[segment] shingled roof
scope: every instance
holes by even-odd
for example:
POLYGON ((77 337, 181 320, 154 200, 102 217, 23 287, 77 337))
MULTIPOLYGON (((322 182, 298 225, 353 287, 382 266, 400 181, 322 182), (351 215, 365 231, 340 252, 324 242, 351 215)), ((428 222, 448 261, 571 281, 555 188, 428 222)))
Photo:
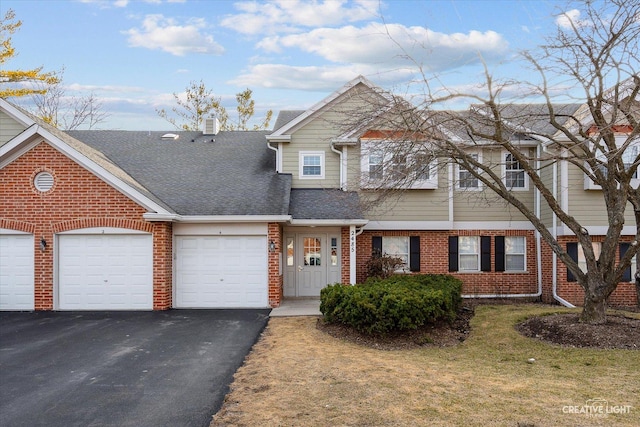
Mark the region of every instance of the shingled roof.
POLYGON ((274 171, 275 153, 266 147, 266 131, 224 131, 214 135, 204 135, 200 132, 170 132, 178 138, 162 139, 166 132, 121 131, 69 131, 68 134, 102 153, 177 213, 183 215, 288 215, 291 175, 279 174, 274 171))

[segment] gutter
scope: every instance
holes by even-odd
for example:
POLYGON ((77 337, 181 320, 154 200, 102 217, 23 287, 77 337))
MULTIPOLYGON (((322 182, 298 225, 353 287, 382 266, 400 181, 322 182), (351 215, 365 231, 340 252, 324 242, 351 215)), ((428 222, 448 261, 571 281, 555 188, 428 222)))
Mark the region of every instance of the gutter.
POLYGON ((289 222, 293 218, 289 215, 201 215, 185 216, 177 214, 169 214, 145 213, 143 216, 144 219, 151 222, 169 222, 192 223, 227 223, 231 222, 240 223, 277 222, 289 222))

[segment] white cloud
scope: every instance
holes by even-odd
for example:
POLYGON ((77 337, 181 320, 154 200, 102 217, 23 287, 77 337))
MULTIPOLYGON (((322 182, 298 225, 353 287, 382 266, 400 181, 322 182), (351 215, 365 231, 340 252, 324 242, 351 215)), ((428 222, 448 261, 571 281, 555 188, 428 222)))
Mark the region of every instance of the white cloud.
POLYGON ((593 24, 586 20, 581 20, 580 17, 581 12, 577 9, 573 9, 556 16, 556 24, 560 27, 566 29, 572 29, 572 24, 577 28, 590 26, 593 24))
POLYGON ((501 35, 492 31, 483 32, 471 31, 466 34, 459 33, 447 34, 436 32, 423 27, 408 27, 398 24, 383 25, 371 23, 362 28, 348 26, 340 28, 319 28, 306 33, 268 37, 256 45, 268 52, 281 52, 287 49, 297 49, 314 54, 335 63, 376 64, 380 67, 405 66, 414 62, 420 64, 427 69, 434 71, 449 69, 480 62, 481 58, 486 61, 503 57, 508 48, 508 44, 501 35))
POLYGON ((207 26, 206 21, 201 18, 193 18, 181 26, 174 19, 166 18, 162 15, 156 14, 146 16, 142 22, 142 28, 133 28, 124 32, 128 37, 130 47, 141 47, 154 50, 161 50, 177 56, 183 56, 189 53, 194 53, 220 55, 224 52, 224 48, 215 41, 212 36, 202 32, 207 26))
POLYGON ((350 2, 342 0, 278 0, 264 3, 252 2, 239 2, 234 5, 241 12, 234 15, 229 15, 221 21, 221 25, 244 34, 270 34, 295 32, 302 28, 318 27, 339 25, 350 22, 356 22, 364 20, 369 20, 378 16, 379 0, 358 0, 350 2))
POLYGON ((361 74, 370 77, 375 76, 374 80, 379 84, 403 82, 415 74, 415 69, 397 69, 392 73, 380 73, 378 67, 365 64, 359 64, 339 66, 294 66, 279 64, 260 64, 251 67, 248 72, 240 75, 228 83, 243 87, 258 87, 316 91, 332 91, 341 86, 346 82, 361 74))

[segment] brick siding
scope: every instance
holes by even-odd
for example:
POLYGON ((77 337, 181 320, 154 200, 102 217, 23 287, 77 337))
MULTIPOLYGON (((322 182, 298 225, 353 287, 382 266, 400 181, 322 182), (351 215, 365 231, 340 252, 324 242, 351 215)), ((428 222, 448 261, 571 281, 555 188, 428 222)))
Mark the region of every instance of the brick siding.
POLYGON ((172 225, 168 223, 149 223, 143 219, 145 209, 46 143, 42 142, 0 170, 0 227, 34 233, 35 297, 35 310, 54 310, 54 235, 61 232, 90 227, 115 227, 147 232, 153 235, 154 268, 153 283, 153 306, 157 311, 171 308, 172 268, 172 225), (54 176, 54 187, 45 193, 38 191, 33 184, 33 179, 40 171, 47 171, 54 176), (38 248, 41 237, 49 244, 44 252, 38 248))

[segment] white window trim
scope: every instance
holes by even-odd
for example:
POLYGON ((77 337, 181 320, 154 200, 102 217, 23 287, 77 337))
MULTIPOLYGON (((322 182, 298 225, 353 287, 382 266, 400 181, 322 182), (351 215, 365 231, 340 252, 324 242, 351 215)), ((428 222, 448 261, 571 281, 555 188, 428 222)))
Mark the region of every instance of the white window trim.
POLYGON ((300 151, 299 154, 299 179, 309 180, 310 179, 325 179, 325 151, 300 151), (310 157, 313 156, 320 156, 320 161, 321 175, 303 175, 304 161, 304 157, 310 157))
POLYGON ((527 272, 527 240, 525 236, 505 236, 505 243, 504 254, 505 258, 504 262, 505 272, 509 273, 510 272, 527 272), (522 238, 524 241, 524 253, 515 253, 511 254, 507 252, 506 241, 509 238, 522 238), (509 255, 523 255, 523 270, 510 269, 508 268, 507 257, 509 255))
MULTIPOLYGON (((483 185, 482 181, 478 178, 478 187, 473 188, 464 187, 460 187, 460 176, 461 168, 459 164, 456 164, 456 169, 455 173, 456 183, 455 185, 457 190, 462 191, 483 191, 483 185)), ((466 154, 472 155, 476 154, 478 157, 477 161, 482 164, 483 159, 481 150, 476 151, 471 151, 466 154)))
POLYGON ((481 251, 480 244, 481 244, 479 236, 458 236, 459 243, 462 238, 472 238, 476 239, 477 252, 474 254, 463 254, 462 252, 460 242, 458 248, 458 272, 468 273, 469 272, 477 272, 481 271, 481 251), (476 255, 476 269, 462 269, 462 264, 461 255, 476 255))
MULTIPOLYGON (((392 160, 392 154, 387 150, 379 146, 385 143, 381 141, 369 141, 362 143, 361 150, 361 176, 362 174, 361 185, 362 188, 380 188, 381 184, 384 184, 384 174, 389 172, 387 172, 392 160), (382 168, 383 166, 383 177, 382 182, 377 179, 369 179, 369 156, 372 151, 382 151, 383 155, 382 168)), ((438 162, 435 158, 429 165, 429 174, 430 178, 426 180, 422 179, 421 180, 409 178, 407 185, 401 185, 400 188, 407 189, 438 189, 438 162)), ((408 156, 407 161, 410 165, 413 160, 413 156, 408 156)), ((390 183, 384 187, 391 187, 390 183)))
MULTIPOLYGON (((506 178, 507 174, 506 163, 507 163, 506 159, 506 155, 513 154, 506 150, 502 150, 502 160, 501 164, 502 172, 502 180, 504 185, 507 186, 507 182, 506 178)), ((529 191, 529 177, 527 173, 522 168, 522 172, 524 175, 524 187, 510 187, 512 188, 506 187, 511 191, 529 191)))
MULTIPOLYGON (((601 190, 601 186, 593 182, 585 172, 584 177, 584 190, 601 190)), ((628 137, 627 135, 616 135, 616 145, 620 146, 624 144, 628 137)), ((631 178, 630 183, 633 188, 637 188, 640 184, 640 168, 638 168, 638 174, 639 178, 631 178)), ((640 151, 640 138, 635 138, 637 139, 631 142, 630 146, 636 146, 640 151)), ((590 169, 589 165, 585 163, 585 166, 590 169)))

